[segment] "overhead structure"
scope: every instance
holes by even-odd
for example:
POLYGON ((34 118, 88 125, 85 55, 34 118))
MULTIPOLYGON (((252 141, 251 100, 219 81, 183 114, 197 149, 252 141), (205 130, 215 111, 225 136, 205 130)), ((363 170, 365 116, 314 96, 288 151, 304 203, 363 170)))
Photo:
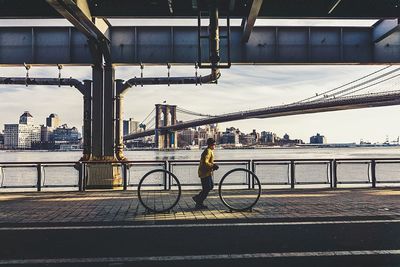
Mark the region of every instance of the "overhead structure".
MULTIPOLYGON (((385 18, 396 18, 399 16, 400 5, 398 0, 289 0, 263 0, 263 4, 260 9, 258 17, 263 18, 354 18, 358 19, 365 18, 372 18, 376 19, 385 18)), ((167 17, 197 17, 197 9, 204 9, 210 1, 205 0, 106 0, 86 0, 89 11, 93 17, 117 18, 138 17, 144 18, 167 17)), ((27 17, 34 18, 56 18, 61 17, 58 12, 53 9, 43 0, 1 0, 2 6, 0 10, 0 17, 15 18, 27 17)), ((222 11, 229 9, 231 17, 239 18, 243 18, 247 17, 252 6, 253 0, 218 0, 218 8, 222 11)))
POLYGON ((242 19, 242 25, 243 29, 242 40, 244 42, 248 42, 249 38, 254 26, 255 22, 260 10, 263 0, 253 0, 251 4, 251 5, 248 16, 242 19))
MULTIPOLYGON (((124 93, 129 87, 153 84, 186 84, 217 83, 221 68, 229 68, 232 63, 366 63, 400 63, 398 17, 400 13, 399 0, 129 0, 1 0, 0 19, 28 19, 63 18, 69 21, 74 27, 4 27, 0 24, 0 66, 23 65, 56 65, 63 64, 92 66, 92 81, 85 83, 85 109, 91 108, 91 113, 85 112, 85 130, 90 138, 82 160, 105 161, 124 160, 121 127, 124 93), (174 63, 196 64, 196 74, 183 77, 142 77, 133 77, 126 82, 115 80, 115 66, 119 64, 139 65, 143 71, 144 63, 161 64, 169 66, 174 63), (260 18, 324 18, 379 19, 378 23, 370 27, 255 27, 255 21, 260 18), (150 19, 165 18, 198 18, 198 27, 180 26, 159 26, 113 27, 109 21, 115 18, 123 19, 128 18, 150 19), (197 68, 210 68, 210 74, 202 77, 197 75, 197 68), (243 26, 230 27, 230 18, 241 19, 243 26), (227 26, 221 26, 219 22, 220 18, 227 19, 227 26), (204 28, 200 18, 206 18, 208 25, 204 28)), ((121 177, 118 166, 104 163, 88 165, 88 186, 109 188, 120 185, 121 177)), ((27 83, 25 79, 13 79, 16 84, 27 83)), ((7 83, 11 77, 4 77, 3 83, 7 83)), ((37 82, 48 82, 38 78, 37 82)), ((56 80, 50 80, 55 86, 56 80)))

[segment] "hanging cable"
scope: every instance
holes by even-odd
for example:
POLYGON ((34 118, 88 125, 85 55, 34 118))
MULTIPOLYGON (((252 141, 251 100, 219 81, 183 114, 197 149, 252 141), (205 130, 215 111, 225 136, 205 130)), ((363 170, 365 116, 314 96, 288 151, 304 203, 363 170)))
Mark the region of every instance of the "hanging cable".
POLYGON ((347 92, 347 93, 340 96, 341 97, 347 96, 353 93, 361 91, 376 85, 390 80, 400 76, 400 74, 396 74, 398 75, 395 75, 391 77, 387 78, 383 80, 372 84, 367 86, 351 92, 347 92))
POLYGON ((58 71, 58 78, 59 82, 58 87, 61 87, 61 69, 64 67, 60 64, 57 65, 58 71))
POLYGON ((373 82, 387 76, 400 70, 400 68, 397 68, 393 70, 378 76, 361 83, 351 87, 341 90, 330 95, 328 95, 324 98, 334 97, 338 97, 338 95, 345 93, 349 91, 365 85, 369 83, 373 82))
POLYGON ((29 71, 31 67, 32 66, 25 63, 23 63, 26 70, 25 84, 27 88, 28 87, 29 73, 29 71))
POLYGON ((155 110, 157 108, 154 108, 145 118, 140 124, 144 124, 145 120, 146 122, 147 120, 150 116, 155 110))
POLYGON ((388 65, 390 66, 387 66, 378 70, 364 76, 352 81, 340 86, 334 88, 318 94, 314 96, 303 99, 299 101, 294 102, 296 103, 300 103, 305 102, 311 100, 315 98, 322 98, 319 96, 324 95, 337 90, 354 83, 356 82, 364 79, 380 72, 392 66, 393 65, 388 65))

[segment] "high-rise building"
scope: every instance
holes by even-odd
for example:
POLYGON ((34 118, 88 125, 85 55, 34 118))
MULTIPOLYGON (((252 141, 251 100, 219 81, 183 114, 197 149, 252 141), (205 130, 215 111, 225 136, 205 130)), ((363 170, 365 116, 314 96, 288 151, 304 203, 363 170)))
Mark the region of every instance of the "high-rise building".
POLYGON ((60 126, 60 120, 58 115, 54 113, 53 113, 49 115, 50 116, 46 118, 46 126, 52 128, 56 128, 60 126))
POLYGON ((53 131, 54 129, 50 127, 42 125, 41 126, 41 141, 43 142, 47 142, 51 140, 52 138, 53 131))
POLYGON ((0 133, 0 149, 3 149, 4 145, 4 134, 0 133))
POLYGON ((196 131, 192 128, 188 128, 190 129, 185 129, 179 132, 178 137, 178 144, 179 146, 183 146, 194 145, 195 143, 195 139, 196 131))
POLYGON ((139 122, 134 120, 133 118, 129 118, 129 120, 124 120, 123 123, 123 134, 124 136, 130 134, 137 132, 139 127, 139 122))
POLYGON ((327 140, 325 136, 321 135, 318 132, 315 136, 311 136, 310 139, 310 144, 326 144, 327 142, 327 140))
POLYGON ((31 148, 32 142, 39 142, 41 139, 41 130, 40 126, 34 125, 34 121, 33 116, 28 112, 30 111, 26 111, 20 116, 18 124, 5 124, 4 129, 4 144, 5 148, 14 149, 24 149, 31 148))
POLYGON ((277 138, 276 134, 272 132, 262 131, 261 134, 261 143, 266 144, 273 144, 275 143, 277 138))
POLYGON ((59 142, 65 142, 74 143, 79 142, 80 138, 81 140, 81 135, 76 127, 69 128, 66 123, 63 125, 55 129, 54 130, 52 136, 52 141, 59 142))
POLYGON ((233 127, 229 127, 231 128, 226 128, 226 131, 222 133, 221 140, 220 139, 221 144, 231 144, 238 145, 239 143, 240 130, 233 127))

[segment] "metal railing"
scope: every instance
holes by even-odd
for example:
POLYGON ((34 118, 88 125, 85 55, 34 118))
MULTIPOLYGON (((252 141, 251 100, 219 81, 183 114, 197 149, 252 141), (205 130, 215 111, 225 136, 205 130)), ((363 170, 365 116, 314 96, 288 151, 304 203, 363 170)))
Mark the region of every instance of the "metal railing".
MULTIPOLYGON (((325 185, 331 188, 336 188, 342 185, 369 185, 374 188, 381 184, 400 184, 400 158, 356 158, 352 159, 287 159, 221 160, 215 161, 221 168, 214 173, 214 183, 218 184, 223 175, 229 170, 240 167, 255 172, 263 186, 277 185, 295 188, 299 185, 325 185)), ((105 162, 0 162, 0 188, 7 189, 35 189, 40 192, 45 188, 61 188, 68 189, 75 188, 80 191, 86 191, 86 186, 89 166, 107 163, 105 162)), ((138 186, 141 177, 148 172, 155 169, 163 169, 174 173, 180 181, 182 188, 200 187, 200 182, 197 173, 198 160, 170 160, 148 161, 137 161, 111 162, 120 168, 122 181, 120 185, 123 190, 134 189, 138 186)), ((253 185, 251 177, 232 177, 232 185, 248 185, 250 189, 253 185)), ((166 174, 160 181, 166 190, 173 186, 170 178, 166 174)))

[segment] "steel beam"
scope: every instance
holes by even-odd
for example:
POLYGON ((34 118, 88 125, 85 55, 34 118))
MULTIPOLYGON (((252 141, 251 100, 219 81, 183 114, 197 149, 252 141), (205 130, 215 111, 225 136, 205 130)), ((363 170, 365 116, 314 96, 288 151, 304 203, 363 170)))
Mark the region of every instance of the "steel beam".
MULTIPOLYGON (((303 64, 326 63, 357 63, 361 64, 380 63, 400 63, 400 40, 398 31, 387 37, 384 42, 373 43, 373 27, 261 27, 254 27, 251 37, 247 43, 241 43, 242 33, 241 27, 231 27, 231 59, 233 63, 248 64, 299 63, 303 64), (308 41, 308 32, 310 28, 311 42, 310 47, 308 41), (308 54, 312 55, 310 60, 308 54)), ((86 36, 71 27, 20 27, 14 28, 0 27, 0 65, 21 65, 25 62, 30 64, 51 65, 61 64, 92 65, 93 61, 86 36)), ((172 63, 193 65, 197 60, 197 29, 193 27, 164 27, 111 27, 110 32, 112 59, 113 64, 136 65, 142 62, 146 64, 161 64, 172 63)), ((226 44, 221 41, 221 63, 226 57, 226 44)), ((220 26, 222 32, 226 29, 220 26)))
POLYGON ((253 0, 250 9, 249 13, 247 17, 243 19, 242 24, 243 27, 242 42, 246 43, 249 41, 250 35, 253 29, 255 22, 260 10, 262 3, 263 5, 263 0, 253 0))
POLYGON ((97 25, 101 25, 101 29, 94 23, 93 23, 89 8, 86 0, 80 0, 76 3, 72 0, 46 0, 51 6, 72 24, 91 41, 96 41, 102 50, 105 60, 107 64, 111 64, 111 54, 109 46, 110 42, 108 38, 105 34, 108 30, 108 24, 103 22, 97 25))
POLYGON ((380 20, 376 23, 373 26, 373 43, 377 43, 385 39, 395 33, 400 31, 400 19, 389 19, 385 20, 380 20))

